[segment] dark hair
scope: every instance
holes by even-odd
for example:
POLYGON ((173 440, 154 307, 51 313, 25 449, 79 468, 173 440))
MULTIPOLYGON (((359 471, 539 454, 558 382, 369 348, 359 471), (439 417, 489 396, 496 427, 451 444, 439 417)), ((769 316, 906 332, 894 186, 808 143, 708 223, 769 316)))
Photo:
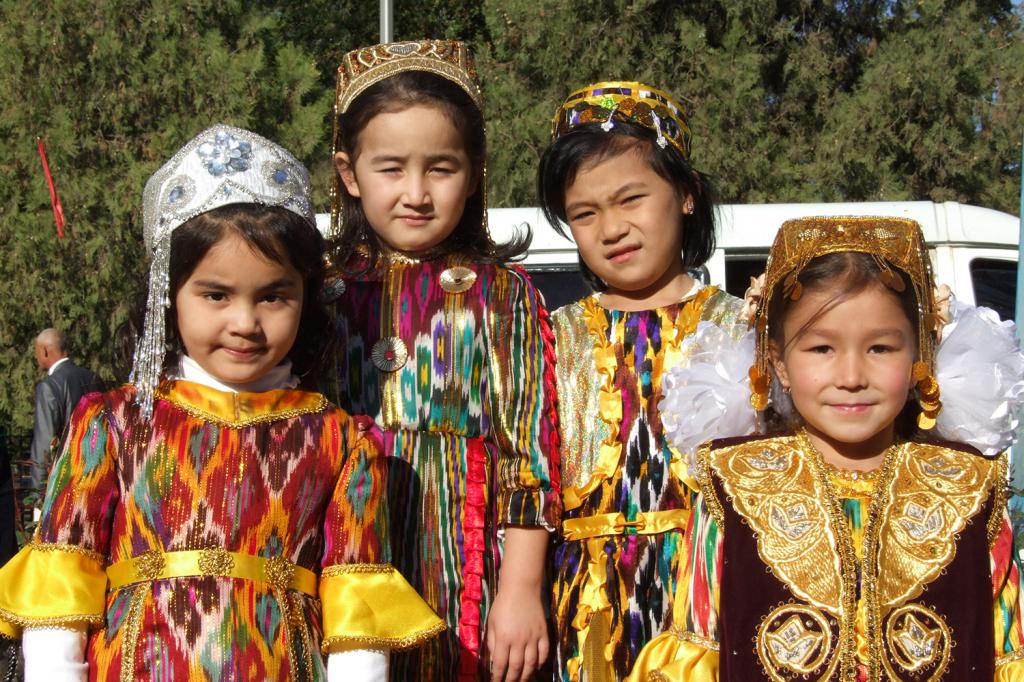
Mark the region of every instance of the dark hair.
MULTIPOLYGON (((682 256, 684 267, 690 268, 702 266, 715 251, 715 223, 714 210, 717 198, 709 177, 693 168, 689 161, 671 144, 659 148, 654 131, 631 121, 615 120, 613 129, 606 132, 598 121, 581 125, 555 140, 543 153, 538 172, 538 196, 540 205, 547 220, 563 236, 568 236, 564 228, 568 222, 565 207, 566 191, 584 167, 626 153, 640 153, 655 173, 674 186, 679 196, 688 195, 693 199, 694 210, 692 215, 680 216, 680 226, 683 231, 682 256)), ((580 270, 586 280, 596 291, 602 291, 607 287, 580 258, 580 270)))
MULTIPOLYGON (((370 121, 379 114, 397 112, 419 105, 436 107, 448 117, 460 135, 474 175, 476 190, 467 198, 462 216, 454 231, 440 244, 419 256, 429 259, 456 253, 462 254, 477 262, 501 263, 520 257, 525 253, 530 241, 530 234, 518 235, 507 244, 495 245, 486 229, 486 188, 485 184, 486 140, 483 116, 477 104, 462 87, 447 78, 425 71, 408 71, 387 78, 369 87, 352 101, 345 113, 338 115, 335 125, 335 150, 349 154, 353 164, 359 152, 359 136, 370 121)), ((335 168, 334 179, 341 205, 341 229, 328 247, 336 263, 344 270, 350 266, 352 257, 359 247, 366 248, 368 255, 368 267, 373 268, 379 263, 384 246, 367 219, 360 200, 349 194, 335 168)))
MULTIPOLYGON (((911 326, 914 335, 913 342, 916 350, 918 337, 920 333, 916 293, 907 274, 896 268, 891 269, 902 278, 904 286, 901 293, 886 286, 881 278, 882 271, 877 260, 868 253, 845 251, 820 256, 811 260, 799 274, 798 279, 803 288, 804 296, 809 292, 826 290, 836 292, 791 338, 787 339, 784 334, 784 324, 795 303, 785 294, 782 286, 776 286, 774 293, 768 304, 769 340, 781 350, 786 348, 801 336, 822 316, 843 302, 872 287, 879 287, 897 299, 911 326)), ((896 419, 896 434, 903 438, 909 438, 917 435, 916 418, 921 409, 915 401, 909 400, 896 419)), ((796 426, 789 422, 788 427, 796 426)))
MULTIPOLYGON (((323 259, 324 241, 316 227, 308 220, 285 208, 252 204, 230 204, 213 209, 194 217, 174 230, 171 236, 168 297, 171 303, 165 314, 165 341, 168 349, 164 359, 164 371, 171 369, 184 348, 178 329, 175 303, 177 292, 199 265, 211 248, 229 232, 236 234, 268 260, 293 267, 303 278, 303 301, 298 333, 288 356, 293 364, 293 371, 307 387, 315 387, 316 377, 329 353, 332 336, 322 295, 324 272, 323 259)), ((144 320, 145 310, 145 291, 129 320, 119 333, 121 350, 128 365, 144 320)))

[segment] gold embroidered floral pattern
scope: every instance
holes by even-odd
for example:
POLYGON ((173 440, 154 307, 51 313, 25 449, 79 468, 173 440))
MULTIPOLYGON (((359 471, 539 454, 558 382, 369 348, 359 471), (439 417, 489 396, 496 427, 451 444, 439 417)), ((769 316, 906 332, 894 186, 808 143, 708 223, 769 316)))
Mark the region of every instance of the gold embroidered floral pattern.
MULTIPOLYGON (((869 652, 868 680, 878 681, 884 674, 893 679, 939 679, 947 667, 953 642, 952 632, 940 615, 928 607, 913 602, 954 558, 957 536, 1003 483, 1000 462, 934 444, 893 445, 876 475, 876 485, 864 531, 864 555, 859 592, 865 603, 869 652)), ((805 434, 796 436, 750 441, 732 447, 701 450, 701 484, 710 510, 722 523, 709 474, 715 473, 736 510, 754 533, 760 558, 793 594, 839 621, 838 654, 824 663, 832 670, 841 665, 840 679, 854 679, 856 650, 854 635, 858 564, 829 469, 805 434)), ((780 607, 762 623, 757 638, 759 656, 773 680, 790 679, 787 675, 818 662, 813 653, 825 643, 812 635, 818 631, 813 619, 792 617, 780 607)))
POLYGON ((998 469, 993 463, 975 455, 933 445, 918 445, 914 457, 904 456, 898 460, 892 480, 882 482, 888 487, 888 506, 881 512, 878 544, 886 550, 880 553, 877 577, 879 607, 883 610, 917 597, 927 583, 935 579, 954 557, 957 534, 961 532, 969 519, 979 511, 991 492, 998 469))
POLYGON ((888 652, 892 659, 902 671, 894 671, 888 662, 888 658, 884 658, 887 674, 894 679, 905 679, 907 672, 914 673, 921 671, 928 676, 924 679, 935 680, 940 679, 948 664, 952 642, 951 632, 944 620, 933 610, 918 604, 909 604, 896 609, 888 618, 885 627, 885 642, 888 652))
POLYGON ((295 565, 282 557, 278 556, 267 560, 264 569, 268 582, 280 590, 284 590, 290 587, 293 578, 295 574, 295 565))
POLYGON ((756 637, 758 654, 766 671, 773 680, 784 682, 794 675, 808 676, 818 670, 827 660, 832 650, 832 640, 831 627, 826 617, 818 609, 796 604, 786 604, 777 608, 763 620, 756 637))
POLYGON ((132 559, 137 581, 149 581, 156 580, 163 572, 166 566, 166 560, 162 552, 158 550, 150 550, 132 559))
POLYGON ((198 565, 201 573, 205 576, 220 576, 229 575, 234 567, 234 560, 228 551, 218 548, 203 549, 198 560, 198 565))
POLYGON ((775 439, 768 441, 755 441, 710 452, 710 465, 722 482, 727 495, 731 497, 736 510, 748 523, 756 535, 758 551, 763 561, 794 594, 819 608, 836 616, 840 613, 842 576, 839 555, 834 549, 835 531, 830 527, 827 511, 822 502, 827 498, 821 483, 793 445, 793 439, 775 439))

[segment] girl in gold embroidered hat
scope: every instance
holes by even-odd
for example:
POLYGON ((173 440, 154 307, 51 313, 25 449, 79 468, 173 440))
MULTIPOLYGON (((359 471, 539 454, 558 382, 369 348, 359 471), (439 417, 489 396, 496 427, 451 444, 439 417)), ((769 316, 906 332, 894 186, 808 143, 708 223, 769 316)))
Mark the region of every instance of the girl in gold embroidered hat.
MULTIPOLYGON (((985 309, 954 305, 947 311, 937 305, 927 252, 917 223, 898 218, 848 217, 795 219, 782 225, 769 256, 762 297, 756 308, 754 363, 748 375, 752 409, 771 411, 784 430, 778 435, 716 440, 699 448, 694 464, 701 491, 690 522, 690 548, 677 593, 672 631, 651 643, 638 661, 634 679, 743 680, 1024 680, 1024 637, 1020 614, 1020 580, 1006 505, 1006 449, 1012 440, 1024 385, 1024 362, 1009 324, 985 309)), ((693 366, 673 372, 674 385, 662 407, 668 415, 682 414, 699 373, 693 366)), ((708 396, 736 390, 734 386, 703 389, 708 396)))
POLYGON ((392 680, 527 680, 548 654, 548 644, 541 589, 546 550, 560 515, 557 474, 557 441, 551 333, 542 299, 522 269, 504 263, 525 250, 525 243, 493 244, 486 229, 485 133, 475 69, 465 44, 432 40, 373 46, 348 53, 338 71, 335 137, 333 288, 337 321, 337 384, 342 405, 378 418, 390 464, 391 537, 394 563, 449 625, 449 631, 421 649, 392 657, 392 680))
POLYGON ((443 630, 444 625, 387 560, 386 470, 371 418, 349 416, 318 393, 299 387, 300 379, 315 376, 326 342, 326 312, 321 298, 323 241, 315 226, 306 169, 283 148, 249 131, 218 124, 194 137, 148 180, 143 197, 143 236, 151 261, 145 320, 136 347, 131 383, 113 391, 86 395, 74 411, 61 453, 51 472, 40 523, 32 542, 0 570, 0 624, 23 627, 26 682, 275 680, 297 682, 385 680, 384 666, 328 675, 320 646, 383 650, 413 646, 443 630))
POLYGON ((559 680, 618 680, 628 675, 641 648, 671 625, 672 600, 693 490, 687 485, 685 463, 669 447, 658 406, 667 369, 688 359, 684 344, 702 320, 713 320, 730 334, 743 334, 747 325, 740 315, 741 302, 713 286, 701 286, 686 269, 701 266, 714 251, 714 205, 709 181, 689 164, 690 134, 680 108, 668 94, 640 83, 608 81, 573 92, 554 115, 554 140, 542 157, 539 182, 541 204, 552 225, 567 225, 579 251, 581 267, 597 293, 554 312, 562 449, 563 539, 555 551, 554 612, 557 636, 556 662, 559 680))

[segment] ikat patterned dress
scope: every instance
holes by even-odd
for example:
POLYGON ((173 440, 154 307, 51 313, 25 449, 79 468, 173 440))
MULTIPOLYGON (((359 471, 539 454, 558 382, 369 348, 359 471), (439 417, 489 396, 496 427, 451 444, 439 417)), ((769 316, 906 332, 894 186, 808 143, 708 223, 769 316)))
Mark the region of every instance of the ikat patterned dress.
POLYGON ((453 257, 424 262, 394 259, 380 272, 344 280, 344 292, 337 301, 337 374, 340 405, 375 417, 384 432, 384 450, 389 456, 389 501, 393 563, 450 627, 446 633, 417 650, 391 657, 392 681, 475 680, 488 676, 482 661, 484 625, 497 588, 502 526, 511 525, 557 528, 560 513, 557 460, 558 440, 551 333, 542 299, 522 270, 491 265, 467 264, 453 257))
POLYGON ((184 380, 159 386, 151 420, 142 420, 131 387, 85 397, 73 416, 64 448, 50 475, 41 521, 34 541, 0 571, 0 619, 8 626, 88 626, 87 658, 90 681, 182 681, 325 680, 326 674, 321 648, 374 645, 386 648, 418 644, 444 627, 387 562, 385 480, 378 439, 368 418, 351 418, 319 394, 287 389, 256 393, 224 393, 184 380), (392 603, 414 622, 396 629, 364 617, 367 604, 392 603))
POLYGON ((664 372, 686 359, 682 342, 704 320, 712 321, 731 334, 742 335, 747 327, 739 315, 742 302, 710 286, 678 303, 653 310, 626 312, 601 308, 595 295, 554 312, 560 419, 562 433, 563 538, 555 552, 554 598, 557 680, 611 681, 625 678, 643 647, 671 625, 673 597, 693 492, 687 485, 686 462, 667 445, 659 410, 664 372))

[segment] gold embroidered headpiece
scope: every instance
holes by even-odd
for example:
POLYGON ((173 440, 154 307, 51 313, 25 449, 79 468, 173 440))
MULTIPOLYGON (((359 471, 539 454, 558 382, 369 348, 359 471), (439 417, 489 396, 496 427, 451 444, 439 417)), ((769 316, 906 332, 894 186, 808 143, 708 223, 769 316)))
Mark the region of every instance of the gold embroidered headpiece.
MULTIPOLYGON (((461 87, 482 111, 483 102, 474 60, 467 44, 454 40, 423 40, 380 44, 351 51, 345 55, 337 71, 337 78, 332 149, 332 158, 339 151, 340 127, 340 115, 345 113, 354 100, 367 89, 379 82, 403 72, 420 71, 432 73, 447 79, 461 87)), ((336 172, 331 190, 331 234, 337 236, 340 228, 341 189, 339 177, 336 172)))
POLYGON ((854 251, 871 255, 879 265, 881 283, 900 293, 905 289, 904 281, 894 269, 906 274, 913 286, 918 308, 918 359, 911 370, 918 389, 922 412, 918 422, 922 430, 931 428, 940 409, 939 389, 934 370, 934 350, 941 323, 935 304, 933 275, 920 225, 914 220, 885 217, 811 217, 785 221, 778 232, 768 257, 763 292, 755 313, 756 345, 755 364, 750 371, 752 404, 758 411, 767 408, 770 384, 768 307, 779 286, 784 295, 795 302, 803 295, 803 287, 798 276, 814 258, 833 253, 854 251))
POLYGON ((335 110, 335 115, 344 113, 355 98, 372 85, 397 74, 408 71, 423 71, 433 73, 448 79, 462 87, 482 109, 482 98, 477 79, 477 73, 474 61, 466 44, 453 40, 423 40, 415 41, 381 44, 352 51, 346 54, 338 68, 335 110))
POLYGON ((615 119, 634 122, 656 132, 659 146, 663 147, 669 142, 689 160, 691 133, 685 119, 684 110, 666 93, 643 83, 624 81, 613 81, 589 85, 570 94, 556 112, 552 124, 552 140, 556 139, 584 123, 599 122, 606 131, 613 130, 615 119))

